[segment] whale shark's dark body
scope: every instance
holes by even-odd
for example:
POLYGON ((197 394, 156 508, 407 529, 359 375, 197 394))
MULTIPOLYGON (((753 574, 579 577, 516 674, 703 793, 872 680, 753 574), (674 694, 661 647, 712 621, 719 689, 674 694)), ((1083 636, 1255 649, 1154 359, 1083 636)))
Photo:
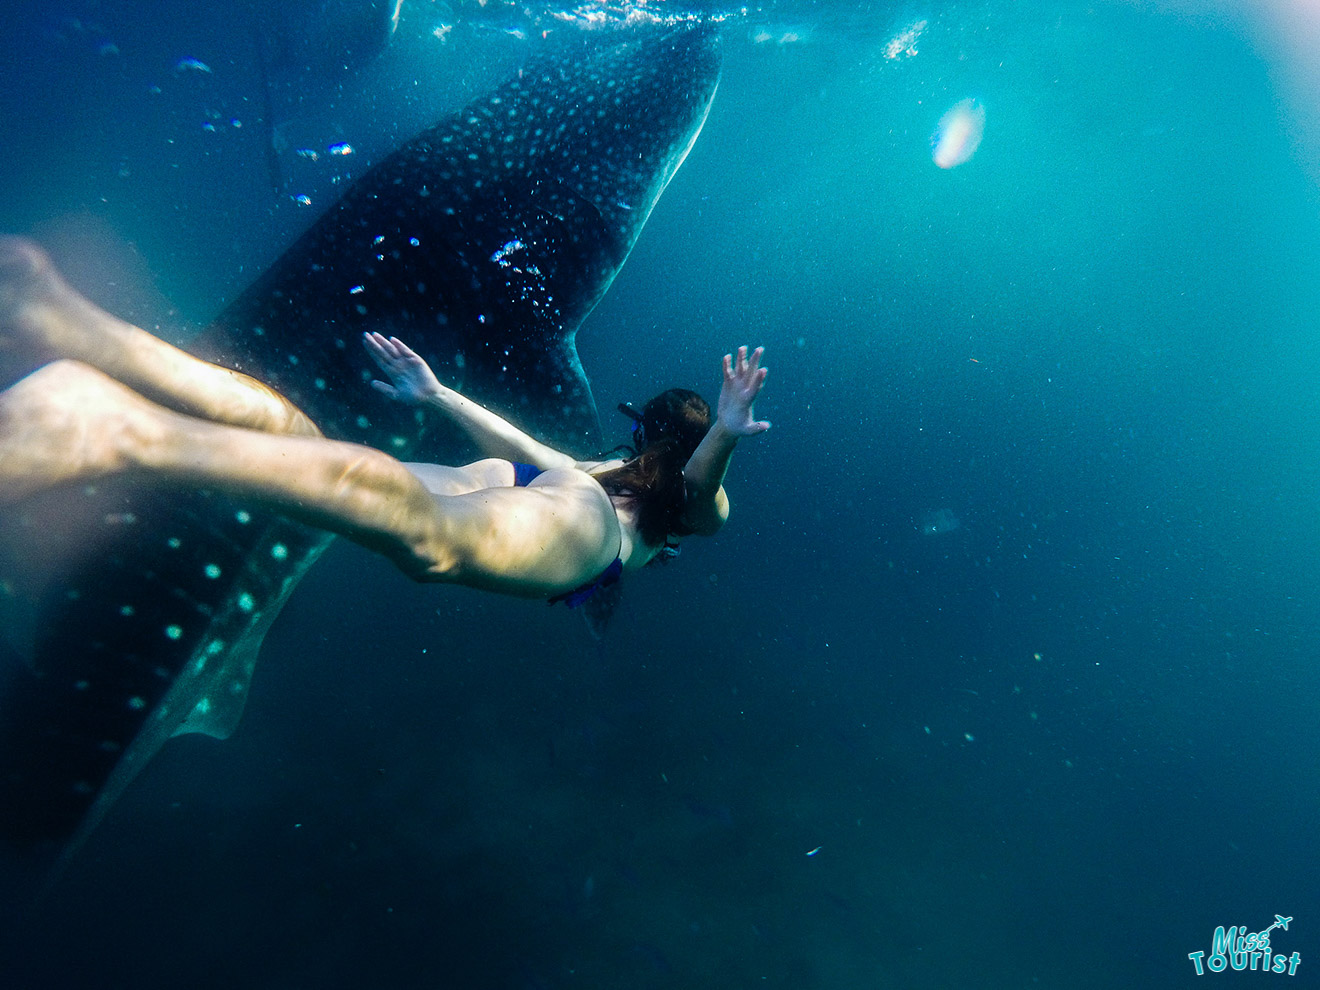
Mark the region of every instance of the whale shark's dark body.
MULTIPOLYGON (((597 439, 596 408, 575 351, 574 333, 616 276, 657 199, 690 148, 704 121, 720 75, 717 36, 710 25, 693 23, 584 37, 537 56, 497 90, 410 141, 365 175, 213 324, 196 350, 275 385, 310 414, 327 435, 377 446, 405 460, 439 459, 414 410, 372 400, 360 334, 368 328, 403 337, 469 394, 572 449, 585 450, 597 439)), ((0 525, 11 548, 25 527, 69 534, 58 551, 73 556, 37 599, 28 647, 37 676, 16 666, 0 700, 0 836, 20 845, 81 839, 170 735, 195 731, 226 737, 240 716, 261 639, 296 583, 328 543, 327 535, 285 521, 250 504, 213 493, 153 490, 115 483, 55 496, 0 525)), ((10 552, 10 598, 23 585, 10 552)))

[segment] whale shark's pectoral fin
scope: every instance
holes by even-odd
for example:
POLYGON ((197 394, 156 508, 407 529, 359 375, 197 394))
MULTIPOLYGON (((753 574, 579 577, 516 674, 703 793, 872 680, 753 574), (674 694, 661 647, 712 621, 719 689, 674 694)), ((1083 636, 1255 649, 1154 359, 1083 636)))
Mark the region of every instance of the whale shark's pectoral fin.
MULTIPOLYGON (((257 660, 266 634, 279 612, 279 607, 268 609, 242 640, 217 658, 211 676, 188 684, 184 678, 177 683, 185 686, 189 695, 196 698, 189 712, 170 737, 193 733, 204 734, 220 740, 227 739, 237 727, 244 710, 257 660)), ((205 670, 196 666, 204 660, 200 657, 192 662, 198 676, 205 670)))
MULTIPOLYGON (((188 733, 202 733, 222 740, 232 734, 243 713, 253 673, 264 637, 304 572, 328 544, 330 538, 320 534, 296 550, 291 539, 302 531, 284 522, 268 530, 269 538, 286 537, 290 542, 256 542, 257 558, 285 560, 289 567, 260 598, 241 593, 226 606, 211 612, 211 630, 239 630, 229 639, 220 636, 200 638, 179 665, 167 692, 153 705, 76 828, 60 857, 66 864, 149 760, 172 737, 188 733)), ((258 580, 257 570, 238 568, 241 576, 258 580)), ((241 525, 259 525, 255 518, 241 525)))

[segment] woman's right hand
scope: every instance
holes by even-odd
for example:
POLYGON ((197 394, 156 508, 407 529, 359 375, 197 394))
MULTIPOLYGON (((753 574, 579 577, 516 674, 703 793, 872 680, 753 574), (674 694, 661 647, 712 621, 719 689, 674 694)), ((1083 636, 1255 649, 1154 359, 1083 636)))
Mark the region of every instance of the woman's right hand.
POLYGON ((391 383, 374 379, 370 385, 376 390, 395 400, 411 405, 419 405, 440 398, 449 390, 440 383, 427 363, 398 338, 385 336, 375 332, 366 332, 363 336, 364 347, 382 372, 391 379, 391 383))
POLYGON ((770 429, 770 422, 755 420, 752 407, 766 378, 767 370, 760 365, 764 351, 764 347, 757 347, 749 356, 747 346, 738 347, 736 356, 725 354, 723 361, 723 383, 717 407, 717 421, 727 432, 736 437, 752 436, 770 429))

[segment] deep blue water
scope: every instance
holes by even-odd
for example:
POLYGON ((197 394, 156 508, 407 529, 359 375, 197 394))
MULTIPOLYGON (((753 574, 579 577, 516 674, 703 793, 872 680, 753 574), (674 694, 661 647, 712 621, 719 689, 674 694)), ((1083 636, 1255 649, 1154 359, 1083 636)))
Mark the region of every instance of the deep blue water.
MULTIPOLYGON (((228 742, 188 736, 171 743, 133 786, 35 915, 15 910, 0 943, 8 985, 126 987, 1171 987, 1197 980, 1186 954, 1209 949, 1214 927, 1296 918, 1274 947, 1303 957, 1297 977, 1207 974, 1194 985, 1306 979, 1320 961, 1314 839, 1320 790, 1317 553, 1320 202, 1307 103, 1286 88, 1286 58, 1239 16, 1185 18, 1153 3, 784 4, 727 25, 725 76, 704 132, 578 343, 602 409, 675 381, 714 395, 720 354, 741 342, 765 343, 771 376, 759 411, 775 428, 739 451, 728 482, 734 513, 723 534, 636 578, 603 642, 563 610, 408 582, 366 552, 338 543, 307 578, 268 637, 243 724, 228 742), (973 159, 948 171, 932 164, 930 135, 944 111, 969 96, 986 108, 985 136, 973 159), (924 19, 915 54, 885 58, 887 41, 924 19), (941 509, 957 528, 922 532, 941 509)), ((290 3, 278 24, 260 7, 112 2, 22 5, 0 37, 0 228, 38 238, 85 293, 122 315, 186 341, 334 197, 336 182, 516 68, 531 43, 409 0, 389 48, 337 70, 298 48, 273 71, 278 112, 292 114, 289 148, 351 141, 351 158, 281 156, 287 187, 274 195, 262 151, 252 29, 327 36, 337 8, 290 3), (173 68, 187 56, 213 71, 173 68)))

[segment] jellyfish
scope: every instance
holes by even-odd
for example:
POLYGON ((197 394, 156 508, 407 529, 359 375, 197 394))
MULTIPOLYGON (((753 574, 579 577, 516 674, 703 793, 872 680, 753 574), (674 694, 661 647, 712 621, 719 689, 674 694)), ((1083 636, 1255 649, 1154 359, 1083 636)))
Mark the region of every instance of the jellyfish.
POLYGON ((961 522, 950 508, 941 508, 924 513, 918 525, 919 531, 925 536, 935 536, 954 531, 960 528, 961 522))
POLYGON ((978 101, 970 98, 959 101, 942 116, 932 138, 932 157, 935 164, 942 169, 950 169, 969 160, 978 148, 983 133, 985 121, 985 109, 978 101))

